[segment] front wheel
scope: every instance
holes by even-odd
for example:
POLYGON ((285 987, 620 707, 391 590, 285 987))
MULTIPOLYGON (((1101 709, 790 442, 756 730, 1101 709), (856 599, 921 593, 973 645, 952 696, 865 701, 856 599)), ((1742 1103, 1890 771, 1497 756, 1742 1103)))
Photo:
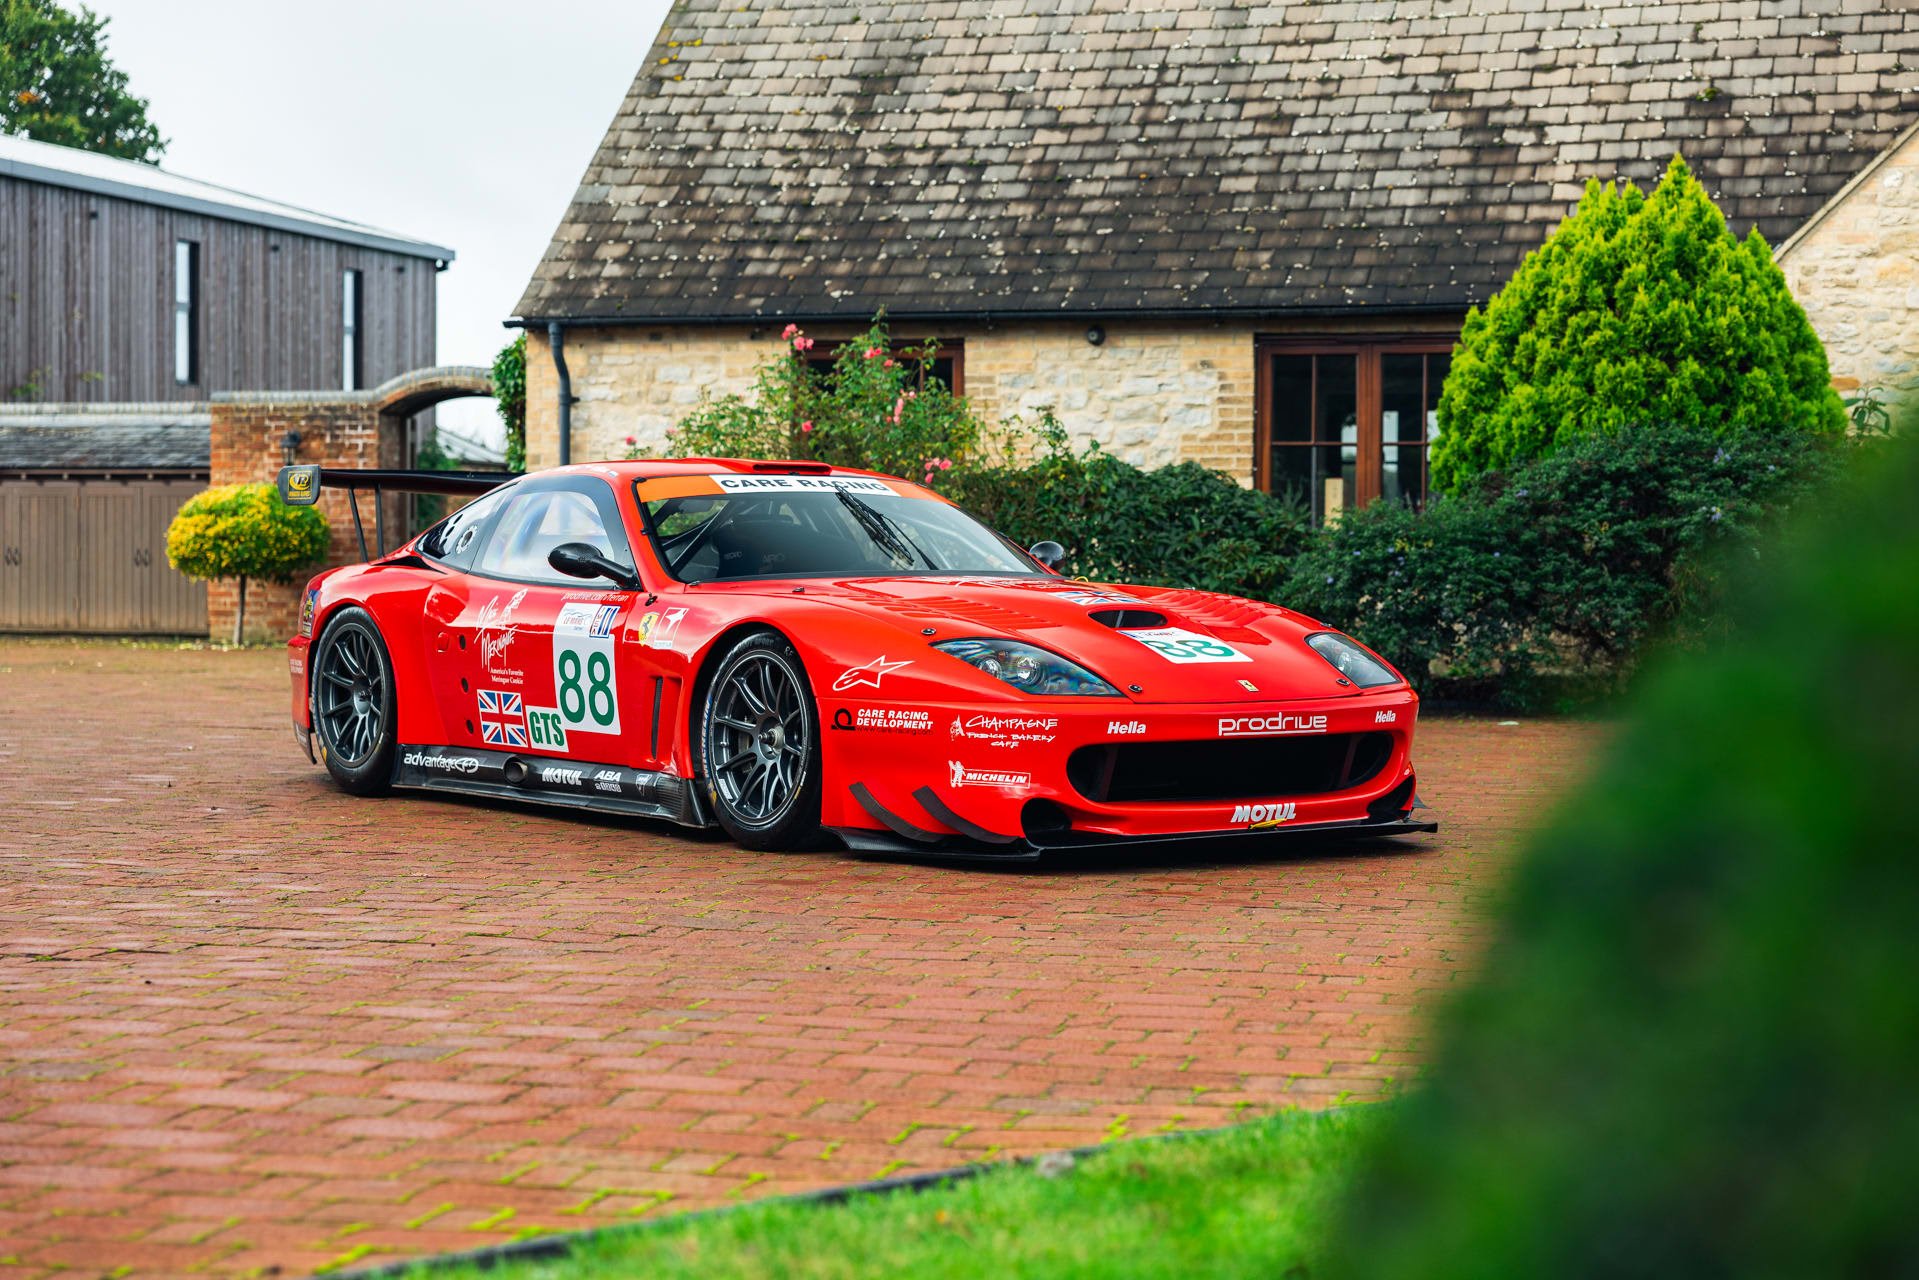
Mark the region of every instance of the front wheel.
POLYGON ((816 832, 820 815, 821 769, 815 703, 798 652, 782 635, 758 632, 741 640, 726 653, 707 689, 699 738, 701 770, 717 821, 740 846, 756 850, 785 850, 804 842, 816 832))
POLYGON ((345 609, 327 625, 313 656, 313 725, 326 769, 342 788, 356 795, 378 795, 391 788, 397 720, 392 666, 375 622, 365 610, 355 606, 345 609))

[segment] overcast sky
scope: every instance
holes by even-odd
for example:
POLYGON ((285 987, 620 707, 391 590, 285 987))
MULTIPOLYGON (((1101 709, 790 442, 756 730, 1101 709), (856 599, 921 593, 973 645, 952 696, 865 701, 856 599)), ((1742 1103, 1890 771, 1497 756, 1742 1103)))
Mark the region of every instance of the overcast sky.
MULTIPOLYGON (((668 0, 385 0, 339 0, 299 5, 240 0, 88 0, 91 8, 110 19, 107 49, 169 143, 162 164, 177 173, 370 224, 455 249, 458 258, 438 280, 440 362, 487 364, 510 334, 502 328, 668 9, 668 0)), ((449 429, 498 441, 491 403, 469 400, 444 404, 439 419, 449 429)))

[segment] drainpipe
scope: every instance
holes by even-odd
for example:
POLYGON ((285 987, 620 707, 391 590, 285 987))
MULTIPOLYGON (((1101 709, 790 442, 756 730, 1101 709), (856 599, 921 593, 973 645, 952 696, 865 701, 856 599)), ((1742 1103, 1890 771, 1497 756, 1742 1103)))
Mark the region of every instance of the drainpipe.
POLYGON ((571 391, 570 376, 564 353, 564 327, 558 320, 548 321, 547 334, 551 353, 558 379, 558 464, 564 466, 570 463, 570 442, 571 408, 574 401, 571 391))

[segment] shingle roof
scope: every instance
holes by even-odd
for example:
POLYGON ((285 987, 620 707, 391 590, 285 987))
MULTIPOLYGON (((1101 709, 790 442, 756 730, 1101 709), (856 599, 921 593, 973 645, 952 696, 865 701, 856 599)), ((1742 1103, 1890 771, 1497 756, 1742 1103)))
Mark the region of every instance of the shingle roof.
POLYGON ((0 406, 0 471, 207 471, 210 460, 210 414, 205 404, 127 404, 107 405, 0 406))
POLYGON ((1220 0, 934 0, 914 4, 680 0, 668 18, 517 308, 521 318, 745 318, 1004 313, 1066 314, 1462 305, 1485 299, 1576 200, 1587 176, 1653 182, 1676 148, 1685 154, 1741 234, 1753 224, 1778 244, 1919 114, 1919 7, 1897 0, 1705 0, 1659 4, 1549 0, 1347 0, 1341 3, 1225 3, 1220 0))
POLYGON ((219 218, 309 235, 317 238, 450 262, 454 257, 453 250, 394 232, 190 178, 156 166, 0 133, 0 176, 66 187, 219 218))

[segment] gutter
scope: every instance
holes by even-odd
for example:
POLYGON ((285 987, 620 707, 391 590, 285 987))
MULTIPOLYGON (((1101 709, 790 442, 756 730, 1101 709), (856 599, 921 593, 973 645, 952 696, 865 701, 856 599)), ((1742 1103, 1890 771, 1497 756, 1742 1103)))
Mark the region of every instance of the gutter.
POLYGON ((564 347, 565 321, 555 319, 547 321, 546 328, 549 348, 557 376, 558 420, 558 465, 565 466, 570 464, 571 407, 575 401, 571 388, 570 373, 565 360, 564 347))
MULTIPOLYGON (((1058 310, 907 310, 886 308, 888 321, 922 323, 985 323, 1054 321, 1174 320, 1315 318, 1431 314, 1460 314, 1487 299, 1460 302, 1375 305, 1359 304, 1292 308, 1268 306, 1058 310)), ((761 326, 780 323, 866 323, 873 318, 869 310, 829 311, 796 310, 789 312, 730 313, 702 315, 680 313, 603 315, 567 314, 556 317, 512 317, 502 322, 504 327, 529 329, 545 324, 550 335, 556 325, 591 327, 668 326, 761 326)))

